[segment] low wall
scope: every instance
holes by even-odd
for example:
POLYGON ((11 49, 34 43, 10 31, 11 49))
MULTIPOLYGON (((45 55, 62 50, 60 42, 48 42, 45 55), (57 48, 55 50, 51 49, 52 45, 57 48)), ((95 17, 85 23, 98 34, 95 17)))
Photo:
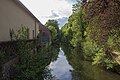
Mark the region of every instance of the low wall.
POLYGON ((15 72, 14 69, 13 65, 17 64, 19 60, 18 61, 18 57, 15 58, 9 61, 2 65, 2 80, 12 80, 14 77, 15 72))
MULTIPOLYGON (((18 49, 18 42, 20 41, 9 41, 7 42, 0 42, 0 61, 1 59, 0 64, 0 80, 12 80, 13 76, 15 73, 13 72, 15 72, 13 68, 13 65, 18 63, 19 62, 17 54, 18 52, 19 47, 18 49)), ((29 42, 27 43, 31 42, 35 43, 35 40, 26 40, 26 42, 29 42)))

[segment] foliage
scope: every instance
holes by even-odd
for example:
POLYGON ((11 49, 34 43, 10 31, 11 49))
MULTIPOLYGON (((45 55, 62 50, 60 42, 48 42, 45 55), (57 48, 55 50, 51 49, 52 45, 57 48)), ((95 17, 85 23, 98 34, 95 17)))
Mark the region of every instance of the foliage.
POLYGON ((103 52, 104 51, 98 51, 98 53, 96 53, 94 58, 93 59, 93 64, 97 64, 98 65, 102 63, 104 61, 105 55, 103 52))
MULTIPOLYGON (((98 64, 92 65, 90 61, 87 61, 80 57, 83 55, 80 55, 84 52, 81 52, 82 50, 75 48, 71 48, 68 46, 63 46, 62 49, 64 52, 69 64, 72 66, 73 70, 71 71, 72 79, 75 80, 105 80, 107 78, 109 80, 119 80, 119 75, 112 73, 98 66, 98 64)), ((100 54, 98 54, 98 57, 101 56, 101 60, 99 60, 100 62, 103 58, 103 56, 106 57, 104 53, 102 53, 102 49, 100 54)), ((108 62, 112 63, 112 60, 108 59, 110 60, 105 60, 107 64, 108 62)), ((112 64, 110 64, 106 66, 109 66, 109 70, 111 66, 112 68, 112 64)), ((99 64, 100 66, 103 64, 99 64)), ((120 67, 116 68, 119 69, 119 68, 120 67)))
POLYGON ((81 43, 84 41, 85 37, 85 30, 87 26, 87 24, 83 19, 83 12, 82 7, 79 6, 78 8, 80 8, 78 10, 74 10, 73 14, 69 17, 68 21, 69 22, 65 24, 61 29, 63 33, 63 36, 62 41, 65 42, 69 43, 70 44, 74 47, 81 46, 81 43))
POLYGON ((116 63, 114 59, 110 56, 110 53, 111 52, 114 51, 120 52, 120 34, 120 30, 119 26, 120 22, 119 23, 120 19, 117 17, 120 15, 119 10, 119 2, 116 0, 116 2, 115 2, 112 0, 94 0, 96 1, 91 1, 87 3, 84 5, 82 5, 78 3, 73 6, 73 14, 69 17, 68 22, 61 28, 63 36, 62 41, 69 45, 70 44, 75 47, 80 46, 81 46, 84 53, 83 56, 84 54, 85 59, 90 60, 94 63, 93 64, 101 65, 107 68, 108 69, 115 68, 116 63), (113 11, 110 13, 108 12, 113 11), (106 51, 110 51, 110 52, 108 52, 106 51))
POLYGON ((120 45, 120 28, 117 28, 113 29, 109 32, 108 39, 106 44, 111 51, 116 51, 120 52, 120 47, 119 49, 120 45))
POLYGON ((119 12, 118 12, 120 9, 116 9, 118 8, 117 5, 118 6, 118 2, 116 0, 116 3, 112 0, 96 0, 94 1, 93 1, 89 3, 85 4, 84 8, 85 14, 84 18, 88 23, 88 30, 86 30, 87 34, 86 40, 83 47, 84 47, 84 49, 85 53, 89 53, 87 55, 90 56, 88 55, 92 56, 90 57, 93 61, 93 64, 96 64, 104 66, 108 69, 111 68, 115 68, 116 63, 114 59, 109 55, 111 54, 109 53, 113 51, 118 51, 118 52, 120 51, 119 49, 120 45, 119 47, 120 41, 120 34, 119 21, 120 19, 115 16, 117 16, 119 15, 119 12), (111 13, 108 12, 110 9, 111 13), (114 2, 116 5, 116 6, 114 6, 114 2), (92 49, 92 53, 91 55, 91 51, 92 49), (90 51, 90 55, 89 52, 89 50, 90 51), (110 52, 108 52, 106 51, 110 51, 110 52), (116 13, 117 11, 118 13, 116 13), (112 6, 109 6, 110 5, 112 6))
POLYGON ((96 43, 97 42, 90 38, 90 35, 87 34, 86 40, 83 44, 83 48, 84 54, 85 59, 88 60, 92 61, 93 65, 99 65, 103 66, 107 69, 109 69, 114 68, 114 67, 116 64, 115 60, 114 60, 109 56, 105 54, 105 52, 104 48, 103 48, 96 43))
POLYGON ((21 28, 18 30, 14 32, 13 30, 12 36, 13 34, 13 39, 16 40, 27 40, 29 35, 28 29, 29 30, 26 26, 21 25, 21 28))
MULTIPOLYGON (((65 44, 70 44, 70 42, 73 36, 71 28, 67 28, 65 32, 63 32, 62 42, 65 42, 65 44)), ((63 29, 63 28, 62 27, 62 29, 63 29)))
POLYGON ((45 25, 51 32, 52 36, 52 41, 53 45, 54 43, 58 43, 60 40, 60 35, 61 37, 60 33, 57 20, 48 20, 45 25))
POLYGON ((5 55, 2 53, 0 53, 0 65, 2 61, 3 62, 5 59, 5 55))
POLYGON ((38 80, 42 79, 42 72, 47 64, 49 63, 50 58, 50 54, 48 54, 49 48, 38 48, 40 47, 36 48, 37 45, 34 44, 34 42, 27 42, 26 39, 26 28, 23 27, 20 29, 15 33, 14 32, 15 38, 15 39, 20 40, 18 43, 17 48, 18 46, 18 52, 19 62, 18 64, 14 66, 16 71, 17 72, 15 76, 15 80, 38 80))
POLYGON ((5 56, 1 51, 0 54, 0 74, 1 76, 2 69, 2 65, 5 60, 6 57, 5 56))
POLYGON ((116 61, 113 59, 109 57, 104 53, 103 54, 103 49, 101 52, 100 50, 97 54, 96 52, 94 59, 93 57, 93 65, 97 65, 95 64, 103 66, 107 69, 113 69, 116 65, 116 61))
POLYGON ((77 3, 73 5, 72 10, 74 12, 79 12, 80 8, 81 5, 79 0, 75 0, 77 1, 77 3))
POLYGON ((45 73, 43 75, 45 80, 56 80, 55 76, 52 76, 51 72, 52 71, 47 68, 45 68, 43 73, 45 73))
POLYGON ((50 30, 52 38, 52 42, 56 39, 57 35, 57 29, 56 31, 55 27, 51 26, 48 26, 49 31, 50 30))
POLYGON ((52 56, 51 59, 52 63, 53 62, 57 60, 60 49, 59 50, 60 46, 52 46, 51 49, 52 56))
POLYGON ((55 27, 57 31, 59 31, 58 24, 57 20, 48 20, 45 25, 47 27, 51 26, 55 27))
POLYGON ((96 0, 89 2, 87 4, 86 3, 84 7, 85 15, 84 17, 86 18, 84 19, 88 21, 88 26, 90 27, 94 26, 95 27, 97 32, 99 32, 99 35, 95 34, 97 35, 94 35, 98 37, 97 40, 99 44, 103 46, 107 44, 106 43, 108 38, 109 33, 111 30, 112 29, 119 28, 120 24, 120 18, 117 16, 120 16, 120 12, 119 14, 120 11, 119 0, 113 1, 115 0, 96 0))

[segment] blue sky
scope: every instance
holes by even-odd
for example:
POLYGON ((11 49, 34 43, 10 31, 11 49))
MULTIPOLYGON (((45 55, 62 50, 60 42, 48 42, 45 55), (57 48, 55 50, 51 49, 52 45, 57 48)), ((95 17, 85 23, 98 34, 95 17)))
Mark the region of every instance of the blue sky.
POLYGON ((41 22, 41 23, 45 24, 47 20, 51 19, 55 19, 58 20, 59 26, 60 27, 64 25, 67 21, 68 17, 72 14, 72 5, 76 3, 76 0, 19 0, 36 16, 41 22))

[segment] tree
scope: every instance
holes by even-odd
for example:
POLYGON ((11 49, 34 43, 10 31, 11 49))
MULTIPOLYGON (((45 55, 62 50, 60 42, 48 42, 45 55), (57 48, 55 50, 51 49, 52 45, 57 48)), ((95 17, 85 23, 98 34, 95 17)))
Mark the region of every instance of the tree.
POLYGON ((48 20, 45 25, 51 32, 52 36, 52 43, 58 43, 60 40, 60 33, 57 20, 48 20))
POLYGON ((51 26, 48 26, 49 31, 50 30, 52 37, 52 41, 54 41, 56 39, 57 35, 57 29, 56 31, 55 27, 51 26))
POLYGON ((46 26, 48 27, 51 26, 55 27, 56 30, 59 31, 58 22, 57 20, 48 20, 45 25, 46 26))

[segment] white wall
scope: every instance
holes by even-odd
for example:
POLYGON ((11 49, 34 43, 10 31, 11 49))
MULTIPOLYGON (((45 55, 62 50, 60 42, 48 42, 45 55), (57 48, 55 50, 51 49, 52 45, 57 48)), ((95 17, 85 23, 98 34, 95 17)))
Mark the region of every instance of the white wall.
MULTIPOLYGON (((33 34, 32 31, 35 30, 35 20, 23 9, 12 0, 0 0, 0 41, 6 41, 10 40, 9 31, 10 28, 13 28, 15 30, 19 29, 19 28, 21 25, 22 23, 25 27, 26 25, 30 30, 30 38, 31 40, 33 36, 31 35, 33 34)), ((38 23, 37 25, 37 33, 38 31, 38 23)))

